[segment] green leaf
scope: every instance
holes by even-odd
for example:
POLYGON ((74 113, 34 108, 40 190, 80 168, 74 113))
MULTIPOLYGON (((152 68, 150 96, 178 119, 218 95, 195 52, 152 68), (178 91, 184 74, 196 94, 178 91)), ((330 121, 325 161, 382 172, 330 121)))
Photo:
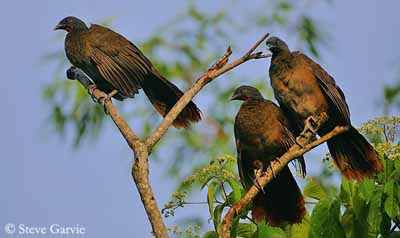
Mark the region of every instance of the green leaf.
POLYGON ((201 186, 201 190, 206 186, 211 179, 213 179, 213 176, 210 176, 210 177, 206 179, 206 180, 201 186))
POLYGON ((228 179, 227 181, 230 186, 232 190, 231 195, 233 196, 228 196, 232 198, 230 202, 229 200, 229 204, 232 204, 240 200, 241 196, 241 192, 240 185, 235 181, 231 179, 228 179))
POLYGON ((384 172, 383 172, 385 176, 384 175, 385 179, 385 182, 391 182, 390 177, 394 169, 395 169, 393 160, 389 159, 385 154, 384 165, 384 172))
POLYGON ((323 188, 319 183, 312 179, 309 179, 303 190, 303 194, 305 197, 309 197, 318 200, 320 200, 326 197, 327 194, 326 193, 323 188))
POLYGON ((276 227, 271 227, 266 224, 265 221, 258 223, 258 231, 257 229, 258 234, 257 237, 260 238, 265 238, 269 237, 278 238, 286 238, 287 236, 285 232, 281 229, 276 227))
POLYGON ((218 231, 219 231, 219 228, 221 224, 221 218, 222 212, 225 206, 224 204, 220 205, 217 205, 214 210, 214 217, 213 221, 215 230, 218 231))
POLYGON ((300 238, 309 237, 310 232, 311 220, 310 216, 308 212, 306 212, 306 214, 301 223, 297 224, 294 224, 289 227, 287 231, 288 235, 288 237, 293 238, 300 238))
POLYGON ((215 187, 217 183, 215 181, 208 186, 207 200, 209 209, 209 213, 210 213, 212 219, 214 219, 214 204, 215 196, 214 198, 215 187))
MULTIPOLYGON (((400 158, 396 159, 395 158, 394 162, 396 170, 400 170, 400 158)), ((399 140, 399 144, 400 146, 400 142, 399 140)))
POLYGON ((390 180, 385 184, 384 189, 384 191, 387 196, 384 206, 384 208, 386 212, 389 216, 392 219, 399 215, 400 215, 400 212, 399 203, 396 198, 397 194, 397 188, 395 185, 395 184, 394 180, 390 180))
POLYGON ((340 198, 343 204, 349 204, 346 206, 350 206, 352 202, 352 195, 354 194, 355 186, 354 182, 347 180, 346 178, 342 177, 342 180, 340 192, 340 198))
POLYGON ((400 215, 400 212, 399 205, 394 196, 389 196, 386 200, 384 206, 384 208, 386 212, 392 220, 393 219, 400 215))
POLYGON ((385 185, 384 187, 384 191, 386 195, 390 196, 394 196, 395 185, 394 180, 389 180, 385 185))
POLYGON ((353 227, 353 237, 367 237, 368 226, 367 225, 368 209, 368 205, 367 203, 362 197, 358 187, 354 184, 355 188, 355 192, 353 193, 352 200, 352 206, 354 215, 353 216, 353 222, 354 220, 353 227))
POLYGON ((257 229, 258 227, 257 231, 258 235, 257 237, 259 238, 268 237, 268 227, 265 222, 266 221, 259 223, 257 229))
POLYGON ((390 234, 390 238, 400 238, 400 231, 395 231, 390 234))
POLYGON ((355 230, 355 225, 354 218, 355 216, 352 208, 347 208, 349 209, 346 209, 341 219, 341 223, 345 231, 346 237, 356 237, 355 234, 357 232, 353 231, 355 230))
POLYGON ((322 199, 315 207, 313 210, 311 220, 311 232, 313 237, 336 238, 345 238, 345 234, 342 226, 339 220, 340 214, 340 201, 337 199, 322 199))
POLYGON ((218 238, 219 236, 217 232, 215 231, 210 231, 206 232, 203 236, 203 238, 218 238))
POLYGON ((376 190, 372 189, 371 192, 373 194, 371 197, 369 205, 368 218, 367 216, 368 231, 367 233, 369 238, 376 238, 380 232, 380 227, 382 220, 382 213, 381 209, 382 197, 382 191, 380 190, 376 190))
POLYGON ((361 196, 364 200, 369 201, 372 196, 373 196, 375 188, 374 181, 371 179, 364 179, 359 185, 360 192, 361 196))
POLYGON ((237 226, 237 237, 247 238, 251 238, 257 230, 257 226, 255 224, 251 223, 239 223, 237 226))
POLYGON ((233 221, 232 224, 230 235, 230 237, 236 237, 237 235, 237 230, 240 218, 241 217, 236 216, 233 221))

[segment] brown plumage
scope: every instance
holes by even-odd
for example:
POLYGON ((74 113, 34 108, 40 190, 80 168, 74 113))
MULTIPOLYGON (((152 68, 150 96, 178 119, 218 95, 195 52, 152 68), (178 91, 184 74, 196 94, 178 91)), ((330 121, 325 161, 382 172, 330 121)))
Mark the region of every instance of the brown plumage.
MULTIPOLYGON (((75 17, 66 17, 57 25, 55 29, 62 29, 68 32, 65 41, 65 49, 67 57, 73 65, 83 70, 94 82, 98 88, 108 94, 117 89, 117 93, 113 97, 118 100, 123 100, 126 98, 133 98, 139 91, 142 88, 156 110, 164 117, 175 104, 183 94, 177 87, 162 76, 155 68, 149 60, 136 46, 121 35, 107 28, 94 24, 88 28, 84 22, 75 17)), ((201 116, 200 111, 195 104, 191 101, 178 116, 173 125, 178 128, 181 127, 188 127, 191 122, 197 122, 201 120, 201 116)))
MULTIPOLYGON (((285 117, 280 108, 270 101, 264 99, 257 89, 249 86, 240 86, 234 93, 231 100, 240 100, 244 101, 241 106, 239 111, 236 115, 234 129, 236 141, 238 168, 241 181, 247 191, 254 183, 255 176, 254 171, 261 169, 265 171, 268 167, 269 163, 282 155, 295 143, 295 139, 293 135, 288 121, 285 117)), ((295 223, 300 223, 305 214, 304 200, 301 192, 287 165, 281 172, 275 175, 276 177, 264 187, 265 194, 260 191, 253 201, 252 214, 253 218, 258 222, 265 219, 272 226, 282 226, 295 223)), ((305 176, 305 165, 303 157, 297 158, 300 163, 303 174, 305 176)))
POLYGON ((371 177, 376 173, 381 172, 383 168, 377 154, 368 142, 355 128, 351 126, 350 113, 343 93, 334 80, 323 68, 301 52, 291 52, 285 42, 276 37, 272 37, 267 40, 267 45, 273 54, 269 71, 272 87, 276 98, 285 114, 295 127, 297 137, 305 124, 305 120, 310 116, 315 116, 325 112, 328 116, 328 121, 319 128, 318 134, 322 136, 330 131, 337 125, 350 126, 350 130, 327 141, 327 144, 334 161, 343 175, 349 179, 361 180, 366 177, 371 177))

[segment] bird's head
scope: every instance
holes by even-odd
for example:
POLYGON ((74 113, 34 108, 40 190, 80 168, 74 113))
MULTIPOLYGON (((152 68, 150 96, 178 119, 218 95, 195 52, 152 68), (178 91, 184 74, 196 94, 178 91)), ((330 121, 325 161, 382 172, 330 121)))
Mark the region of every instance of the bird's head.
POLYGON ((54 30, 64 30, 68 32, 72 31, 73 30, 82 30, 87 29, 87 27, 85 23, 81 20, 77 18, 72 16, 68 16, 63 19, 55 26, 54 30))
POLYGON ((238 100, 245 101, 249 99, 262 99, 263 97, 259 91, 255 88, 251 86, 245 85, 238 87, 234 92, 230 99, 231 100, 238 100))
POLYGON ((274 54, 282 52, 288 52, 290 51, 288 46, 284 41, 279 38, 274 36, 269 38, 266 43, 268 50, 269 50, 274 54))

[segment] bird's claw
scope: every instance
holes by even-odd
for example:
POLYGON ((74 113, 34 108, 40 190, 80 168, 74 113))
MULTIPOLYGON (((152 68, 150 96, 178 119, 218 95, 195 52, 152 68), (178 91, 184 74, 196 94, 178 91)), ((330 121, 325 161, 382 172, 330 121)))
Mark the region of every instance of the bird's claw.
POLYGON ((272 175, 274 179, 276 178, 275 173, 272 167, 272 165, 273 161, 271 161, 269 167, 271 171, 272 175))
POLYGON ((308 117, 305 121, 305 125, 303 130, 300 134, 296 139, 296 143, 299 147, 304 148, 305 144, 306 144, 316 136, 321 125, 326 121, 328 117, 326 112, 323 112, 315 116, 312 115, 308 117), (311 133, 312 137, 308 134, 311 133))
POLYGON ((302 149, 303 149, 306 143, 305 141, 305 137, 303 133, 301 133, 297 138, 296 136, 295 143, 302 149))
POLYGON ((262 191, 263 194, 265 194, 264 188, 262 187, 258 181, 258 178, 263 175, 264 171, 263 173, 262 169, 259 169, 255 171, 255 175, 254 184, 258 190, 262 191))
POLYGON ((108 101, 111 101, 111 98, 118 92, 117 90, 113 90, 111 93, 104 97, 99 98, 99 103, 103 105, 104 109, 104 112, 107 114, 109 114, 108 109, 107 111, 106 105, 108 101))
POLYGON ((93 94, 94 92, 97 88, 95 84, 90 84, 92 85, 89 85, 87 89, 88 89, 88 92, 94 102, 95 102, 97 101, 94 95, 93 94))
POLYGON ((306 119, 305 124, 305 128, 315 135, 316 135, 319 128, 319 125, 317 124, 317 120, 314 116, 310 116, 306 119))
POLYGON ((328 118, 328 116, 326 112, 323 112, 317 115, 312 115, 307 118, 305 122, 305 127, 315 135, 316 135, 320 127, 328 118))

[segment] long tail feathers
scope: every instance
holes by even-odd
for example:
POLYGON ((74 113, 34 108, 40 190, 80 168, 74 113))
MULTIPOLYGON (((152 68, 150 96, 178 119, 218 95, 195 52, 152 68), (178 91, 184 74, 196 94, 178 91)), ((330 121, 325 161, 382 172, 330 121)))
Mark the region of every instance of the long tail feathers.
MULTIPOLYGON (((154 74, 144 80, 142 87, 145 93, 157 111, 164 117, 176 103, 184 93, 180 90, 173 84, 158 74, 154 74)), ((178 116, 173 123, 173 126, 177 128, 188 128, 191 122, 197 122, 201 120, 201 112, 191 100, 188 104, 178 116)))
POLYGON ((253 201, 252 217, 258 222, 264 219, 271 226, 281 227, 288 224, 300 223, 305 214, 305 208, 303 196, 289 168, 286 166, 265 188, 265 194, 260 191, 253 201))
POLYGON ((329 150, 337 166, 341 172, 346 178, 350 179, 354 179, 360 181, 364 178, 372 177, 375 174, 383 171, 383 167, 379 159, 377 154, 373 148, 363 136, 352 126, 348 131, 335 137, 331 139, 327 142, 329 150))

